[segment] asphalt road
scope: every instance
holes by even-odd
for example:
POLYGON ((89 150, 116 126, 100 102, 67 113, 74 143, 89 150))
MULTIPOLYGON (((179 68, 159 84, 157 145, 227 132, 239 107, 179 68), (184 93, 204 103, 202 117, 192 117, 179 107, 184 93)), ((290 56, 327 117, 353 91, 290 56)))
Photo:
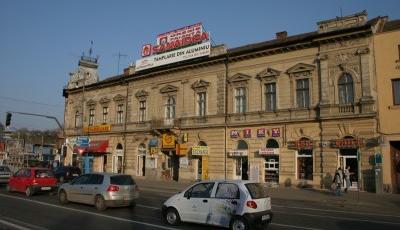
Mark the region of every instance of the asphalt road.
MULTIPOLYGON (((98 230, 107 229, 223 229, 207 226, 187 223, 176 227, 163 224, 160 207, 170 194, 163 191, 159 192, 153 191, 141 191, 141 197, 135 208, 110 208, 101 213, 91 206, 71 203, 67 205, 59 205, 56 195, 38 194, 28 198, 23 193, 7 193, 4 186, 0 186, 0 229, 13 229, 24 230, 28 229, 39 230, 51 229, 60 230, 83 229, 87 230, 94 229, 98 230)), ((396 214, 371 210, 357 211, 356 207, 352 209, 345 209, 339 206, 327 206, 323 204, 284 200, 279 200, 272 197, 274 218, 268 229, 302 229, 311 230, 324 229, 328 230, 341 229, 347 229, 351 230, 360 229, 373 230, 400 229, 400 214, 396 214)))

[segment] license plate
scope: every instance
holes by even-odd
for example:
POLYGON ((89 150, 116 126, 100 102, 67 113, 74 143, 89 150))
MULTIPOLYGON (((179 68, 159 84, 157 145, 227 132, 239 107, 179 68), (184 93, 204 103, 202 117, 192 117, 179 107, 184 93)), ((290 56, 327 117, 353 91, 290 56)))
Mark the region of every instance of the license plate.
POLYGON ((76 177, 77 176, 79 175, 77 174, 71 174, 76 177))
POLYGON ((50 190, 52 188, 50 187, 42 187, 41 190, 50 190))
POLYGON ((267 215, 263 215, 262 217, 262 221, 267 220, 268 220, 270 219, 270 215, 268 213, 267 215))

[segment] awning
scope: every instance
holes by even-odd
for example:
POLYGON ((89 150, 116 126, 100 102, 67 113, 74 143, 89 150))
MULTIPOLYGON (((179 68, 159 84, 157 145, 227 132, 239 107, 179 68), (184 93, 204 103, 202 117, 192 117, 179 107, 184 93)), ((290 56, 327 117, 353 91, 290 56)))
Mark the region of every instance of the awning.
POLYGON ((108 148, 109 142, 108 140, 102 140, 98 141, 90 141, 89 143, 89 147, 85 147, 75 146, 74 148, 74 152, 82 154, 83 153, 106 153, 108 148))

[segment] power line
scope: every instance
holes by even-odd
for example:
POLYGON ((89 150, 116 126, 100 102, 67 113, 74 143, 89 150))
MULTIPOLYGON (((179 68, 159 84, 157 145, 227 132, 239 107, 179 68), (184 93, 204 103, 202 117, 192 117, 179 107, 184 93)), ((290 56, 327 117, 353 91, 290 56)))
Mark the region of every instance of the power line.
POLYGON ((27 103, 31 104, 35 104, 40 105, 54 107, 64 107, 64 105, 58 104, 49 104, 41 102, 25 100, 21 99, 14 98, 10 97, 0 96, 0 99, 3 99, 11 101, 27 103))

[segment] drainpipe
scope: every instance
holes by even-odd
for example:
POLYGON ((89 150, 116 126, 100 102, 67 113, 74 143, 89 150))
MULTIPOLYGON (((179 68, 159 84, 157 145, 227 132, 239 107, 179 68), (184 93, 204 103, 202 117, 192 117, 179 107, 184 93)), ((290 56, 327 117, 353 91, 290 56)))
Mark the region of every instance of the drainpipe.
POLYGON ((320 50, 320 45, 318 48, 318 52, 316 60, 317 64, 318 84, 318 99, 317 120, 319 125, 320 147, 319 145, 320 155, 320 188, 322 189, 324 186, 324 180, 323 182, 324 176, 324 171, 323 162, 324 164, 323 155, 323 150, 324 146, 323 141, 323 129, 321 116, 321 112, 322 92, 322 78, 320 50))
POLYGON ((125 173, 126 151, 127 148, 126 143, 127 143, 126 138, 127 126, 128 112, 127 107, 128 109, 128 98, 129 86, 129 82, 126 82, 126 81, 124 78, 121 83, 124 84, 126 84, 126 88, 125 105, 125 109, 124 126, 123 137, 124 141, 123 156, 122 169, 122 173, 125 173))
POLYGON ((225 79, 224 84, 225 90, 224 117, 224 178, 226 181, 227 177, 227 118, 228 108, 227 110, 228 104, 228 98, 227 100, 228 92, 227 94, 228 88, 228 77, 229 69, 228 71, 229 63, 229 54, 226 55, 225 66, 225 79))

